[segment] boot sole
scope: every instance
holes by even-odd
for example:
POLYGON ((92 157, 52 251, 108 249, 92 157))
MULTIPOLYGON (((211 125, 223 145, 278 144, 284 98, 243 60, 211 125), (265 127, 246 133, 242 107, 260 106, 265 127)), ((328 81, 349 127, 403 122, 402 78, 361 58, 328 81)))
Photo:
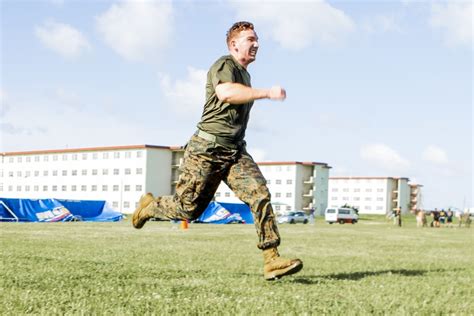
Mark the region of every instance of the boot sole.
POLYGON ((279 270, 275 271, 270 275, 264 276, 265 280, 270 281, 278 280, 279 278, 297 273, 298 272, 303 268, 303 261, 299 261, 284 269, 279 270))

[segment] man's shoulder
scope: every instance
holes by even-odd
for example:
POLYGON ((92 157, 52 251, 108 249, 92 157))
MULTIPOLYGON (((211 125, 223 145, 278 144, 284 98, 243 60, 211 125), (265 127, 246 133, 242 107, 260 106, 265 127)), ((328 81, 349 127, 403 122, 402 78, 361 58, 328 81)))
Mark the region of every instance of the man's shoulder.
POLYGON ((235 63, 231 55, 225 55, 223 56, 222 56, 215 61, 211 67, 211 69, 216 68, 220 68, 224 65, 227 65, 231 67, 235 67, 235 63))

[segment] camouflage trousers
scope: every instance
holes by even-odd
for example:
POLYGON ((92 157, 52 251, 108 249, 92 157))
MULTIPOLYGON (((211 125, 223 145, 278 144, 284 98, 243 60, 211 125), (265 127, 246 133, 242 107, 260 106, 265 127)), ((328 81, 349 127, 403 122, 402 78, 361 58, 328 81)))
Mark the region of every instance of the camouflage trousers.
POLYGON ((163 196, 156 199, 157 205, 155 217, 161 219, 169 219, 193 220, 198 218, 207 207, 214 195, 221 181, 227 184, 237 197, 249 206, 252 212, 259 241, 257 246, 260 250, 278 246, 280 242, 280 238, 271 203, 271 197, 264 178, 258 166, 247 152, 244 147, 235 150, 227 148, 215 143, 193 135, 186 147, 183 163, 180 167, 180 176, 176 188, 176 193, 172 196, 163 196))

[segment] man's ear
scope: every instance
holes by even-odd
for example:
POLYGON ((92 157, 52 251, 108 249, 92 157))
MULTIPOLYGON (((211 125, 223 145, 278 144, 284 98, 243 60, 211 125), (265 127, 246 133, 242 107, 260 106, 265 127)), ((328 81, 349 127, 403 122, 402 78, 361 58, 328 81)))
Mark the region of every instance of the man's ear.
POLYGON ((234 41, 233 39, 230 43, 231 50, 236 51, 234 52, 238 52, 238 48, 237 47, 235 39, 234 41))

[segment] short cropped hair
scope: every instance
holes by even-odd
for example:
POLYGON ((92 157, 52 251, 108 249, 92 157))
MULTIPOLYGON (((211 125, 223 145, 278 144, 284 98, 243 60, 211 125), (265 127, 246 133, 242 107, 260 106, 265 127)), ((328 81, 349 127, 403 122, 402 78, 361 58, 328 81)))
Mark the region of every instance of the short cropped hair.
POLYGON ((226 37, 227 45, 229 46, 232 39, 236 36, 242 31, 249 30, 254 30, 254 25, 250 22, 245 21, 241 21, 233 24, 229 30, 227 32, 226 37))

